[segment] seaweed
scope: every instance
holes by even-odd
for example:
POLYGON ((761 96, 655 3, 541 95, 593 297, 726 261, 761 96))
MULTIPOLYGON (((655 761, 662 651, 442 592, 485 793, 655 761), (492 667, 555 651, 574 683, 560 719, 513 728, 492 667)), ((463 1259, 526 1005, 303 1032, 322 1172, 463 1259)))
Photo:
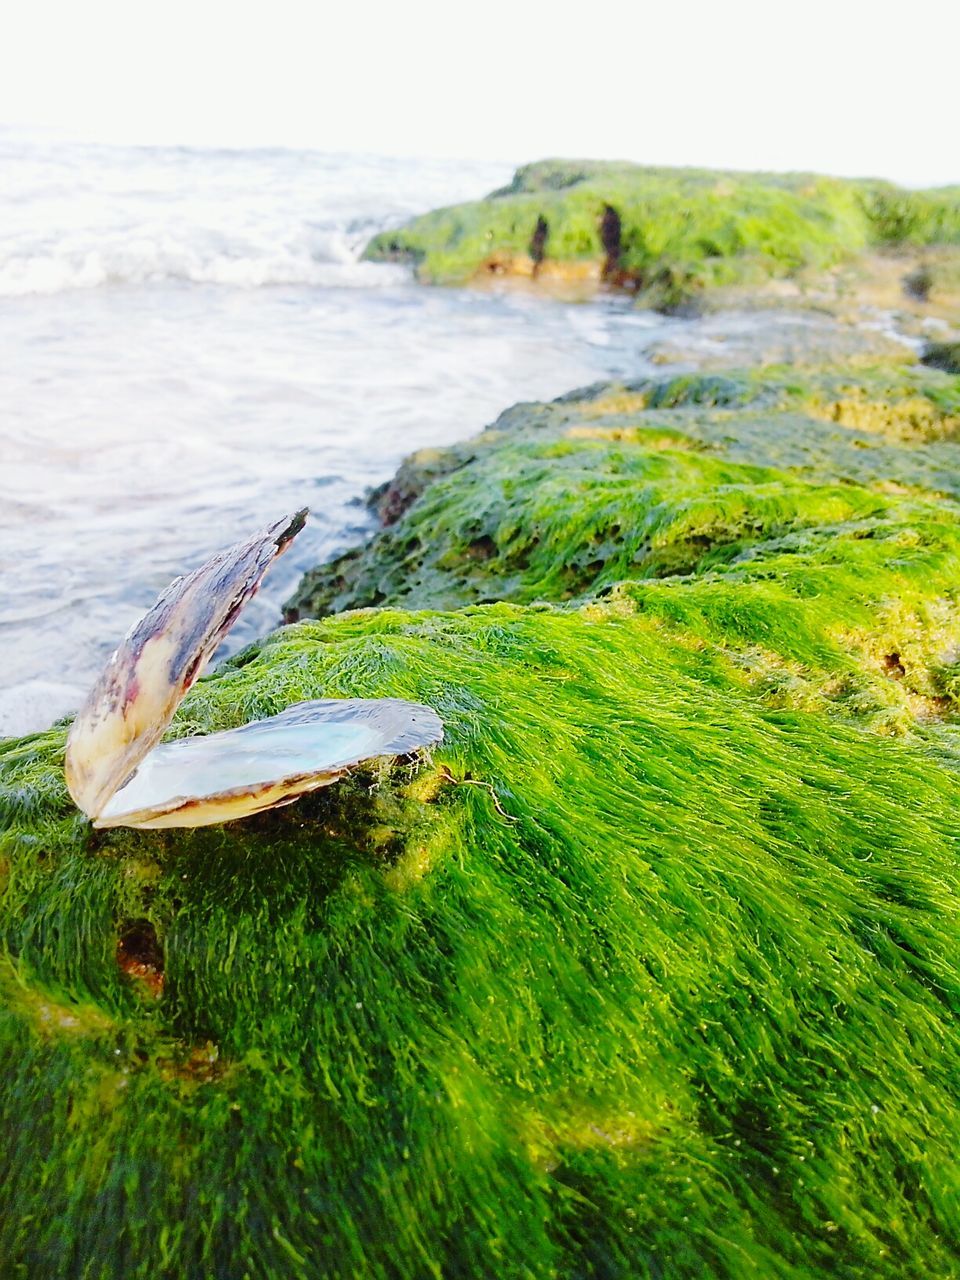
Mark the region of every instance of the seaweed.
MULTIPOLYGON (((851 180, 806 173, 778 174, 647 167, 625 163, 549 160, 520 168, 511 184, 484 199, 430 212, 372 238, 364 253, 370 260, 405 260, 415 264, 418 276, 427 282, 461 284, 484 274, 584 278, 634 290, 646 304, 668 311, 688 308, 716 290, 827 270, 858 259, 870 250, 905 251, 960 245, 960 188, 912 191, 878 180, 851 180), (542 242, 530 232, 543 226, 542 242)), ((936 279, 928 266, 924 297, 936 279)))
POLYGON ((0 1124, 0 1270, 23 1277, 542 1277, 945 1276, 957 1274, 960 852, 957 381, 931 371, 890 367, 871 371, 769 371, 592 387, 547 406, 518 406, 468 445, 409 467, 392 525, 335 571, 341 604, 360 603, 374 582, 382 605, 286 626, 196 683, 173 721, 173 735, 228 728, 307 698, 395 696, 432 704, 445 722, 445 741, 427 758, 390 760, 291 806, 218 828, 94 832, 68 801, 62 774, 64 727, 0 745, 0 1124))

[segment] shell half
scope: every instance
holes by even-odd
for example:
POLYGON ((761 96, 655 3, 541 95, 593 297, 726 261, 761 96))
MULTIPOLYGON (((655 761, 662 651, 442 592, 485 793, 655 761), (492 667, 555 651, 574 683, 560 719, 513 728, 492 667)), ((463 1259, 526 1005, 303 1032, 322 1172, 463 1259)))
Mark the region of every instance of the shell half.
POLYGON ((268 526, 249 539, 221 551, 192 573, 174 580, 119 645, 76 716, 67 739, 65 767, 67 786, 78 807, 94 820, 163 734, 181 701, 248 600, 255 594, 266 570, 305 525, 306 509, 268 526))
POLYGON ((397 699, 333 699, 301 702, 272 717, 211 735, 183 738, 153 748, 130 781, 112 796, 93 823, 97 827, 126 826, 149 828, 198 826, 229 821, 292 802, 305 793, 333 783, 355 766, 377 758, 403 755, 441 740, 444 732, 439 718, 431 708, 397 699))

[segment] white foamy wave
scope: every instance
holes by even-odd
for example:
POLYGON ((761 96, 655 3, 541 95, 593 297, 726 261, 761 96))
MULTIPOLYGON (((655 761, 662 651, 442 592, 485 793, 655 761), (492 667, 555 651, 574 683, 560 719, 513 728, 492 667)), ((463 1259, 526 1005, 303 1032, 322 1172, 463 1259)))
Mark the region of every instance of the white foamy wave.
POLYGON ((401 267, 360 262, 362 248, 374 233, 424 209, 479 195, 507 178, 506 167, 436 164, 282 149, 226 150, 195 148, 108 147, 25 138, 0 126, 0 296, 63 294, 81 290, 171 282, 249 289, 289 286, 377 289, 410 278, 401 267))
POLYGON ((233 237, 186 228, 177 234, 166 230, 132 231, 85 243, 77 236, 65 236, 53 243, 0 245, 0 296, 47 295, 64 291, 114 285, 140 285, 172 281, 246 288, 300 285, 327 287, 372 288, 391 286, 407 276, 403 268, 359 261, 363 242, 339 230, 316 231, 308 228, 285 242, 233 237))

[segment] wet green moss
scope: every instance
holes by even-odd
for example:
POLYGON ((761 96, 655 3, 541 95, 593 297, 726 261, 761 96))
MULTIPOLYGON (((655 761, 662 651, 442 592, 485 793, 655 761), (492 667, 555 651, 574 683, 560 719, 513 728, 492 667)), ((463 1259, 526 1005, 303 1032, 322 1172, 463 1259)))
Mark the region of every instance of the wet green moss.
POLYGON ((574 610, 497 605, 452 615, 387 611, 300 625, 278 634, 193 690, 180 727, 213 728, 312 694, 398 694, 429 700, 444 716, 448 739, 419 773, 403 765, 232 827, 187 833, 89 833, 63 805, 58 732, 1 750, 4 787, 31 796, 30 817, 2 809, 8 874, 0 909, 13 996, 0 1019, 4 1079, 0 1250, 11 1274, 98 1277, 172 1275, 744 1275, 744 1266, 783 1276, 949 1274, 957 1244, 953 1156, 960 1049, 953 1010, 958 993, 957 777, 946 742, 876 738, 809 709, 774 707, 730 666, 720 645, 688 645, 626 596, 574 610), (114 962, 115 931, 132 910, 153 920, 165 952, 161 1000, 145 997, 114 962))
POLYGON ((877 246, 898 248, 960 243, 960 198, 955 187, 917 193, 876 181, 853 181, 808 174, 755 174, 568 161, 545 161, 519 170, 510 186, 480 201, 434 211, 375 237, 365 251, 369 258, 413 261, 422 280, 460 284, 482 272, 527 274, 594 263, 597 278, 638 290, 648 304, 669 308, 686 305, 707 291, 831 267, 877 246))
POLYGON ((960 1238, 955 1150, 960 1134, 960 874, 960 506, 955 379, 925 370, 891 368, 675 379, 591 388, 546 406, 518 406, 472 442, 406 467, 395 496, 380 494, 390 528, 320 580, 351 604, 373 589, 389 606, 291 626, 253 646, 192 688, 171 732, 209 733, 317 696, 407 696, 438 708, 447 736, 428 759, 391 761, 271 814, 192 832, 94 832, 69 803, 62 777, 63 728, 0 746, 0 1118, 0 1272, 23 1277, 489 1277, 900 1277, 957 1274, 960 1238), (853 400, 870 419, 851 424, 829 408, 853 400))
POLYGON ((721 646, 747 682, 774 702, 821 709, 891 733, 946 714, 954 704, 950 671, 960 655, 957 608, 960 579, 960 455, 957 380, 913 366, 850 370, 770 370, 673 377, 591 387, 546 406, 517 406, 482 435, 451 452, 448 474, 434 455, 422 496, 368 546, 306 575, 290 610, 315 615, 389 602, 448 609, 502 598, 521 602, 587 600, 599 594, 629 600, 688 644, 721 646))

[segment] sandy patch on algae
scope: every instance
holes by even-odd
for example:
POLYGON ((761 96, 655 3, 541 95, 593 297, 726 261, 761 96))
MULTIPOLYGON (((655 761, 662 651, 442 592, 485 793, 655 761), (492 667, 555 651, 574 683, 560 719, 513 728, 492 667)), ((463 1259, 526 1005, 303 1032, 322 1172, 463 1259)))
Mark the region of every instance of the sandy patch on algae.
POLYGON ((0 957, 0 993, 5 1008, 27 1021, 35 1031, 45 1036, 63 1035, 100 1037, 115 1032, 117 1028, 115 1020, 91 1001, 72 1001, 59 997, 35 981, 26 978, 12 960, 0 957))

